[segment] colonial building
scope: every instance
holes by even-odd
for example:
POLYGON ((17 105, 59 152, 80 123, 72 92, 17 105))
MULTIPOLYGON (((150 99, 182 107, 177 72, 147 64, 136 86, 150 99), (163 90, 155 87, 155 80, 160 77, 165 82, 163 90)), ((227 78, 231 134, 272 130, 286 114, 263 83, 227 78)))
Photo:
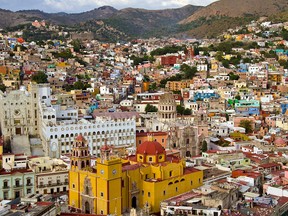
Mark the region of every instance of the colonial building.
POLYGON ((104 139, 108 138, 108 143, 113 144, 117 147, 131 147, 135 145, 136 137, 136 121, 139 115, 135 112, 131 112, 99 113, 95 113, 86 118, 78 116, 79 109, 74 102, 73 104, 69 97, 58 96, 55 103, 56 97, 51 96, 51 91, 46 91, 48 95, 42 95, 39 107, 39 120, 41 123, 40 135, 42 142, 45 155, 55 158, 63 154, 71 153, 72 148, 72 144, 75 138, 81 133, 85 138, 89 140, 89 151, 94 155, 99 155, 101 146, 104 145, 104 139))
POLYGON ((146 119, 145 124, 147 131, 152 133, 159 131, 168 133, 167 142, 166 148, 179 150, 181 157, 195 155, 199 154, 199 142, 200 142, 198 134, 198 129, 197 125, 193 124, 195 119, 192 116, 190 119, 182 118, 178 118, 176 109, 177 105, 175 101, 175 97, 170 93, 166 93, 161 95, 159 101, 158 108, 157 117, 153 117, 149 119, 146 119))
POLYGON ((15 136, 25 135, 25 136, 38 134, 38 127, 39 123, 38 118, 38 99, 40 94, 41 96, 41 91, 45 88, 45 84, 37 86, 37 85, 30 85, 30 91, 27 91, 24 86, 19 89, 21 90, 15 90, 8 93, 4 93, 0 91, 0 115, 2 116, 0 120, 0 125, 2 133, 5 139, 6 140, 10 139, 15 136))
POLYGON ((68 173, 69 169, 67 164, 60 159, 51 159, 48 157, 40 157, 38 158, 34 158, 30 159, 28 164, 31 169, 35 174, 35 187, 36 185, 35 191, 36 193, 45 194, 52 194, 56 193, 65 192, 68 190, 68 173))
POLYGON ((35 176, 32 170, 28 169, 27 166, 28 159, 26 155, 2 154, 2 166, 0 172, 0 186, 1 190, 0 195, 0 200, 7 199, 14 199, 20 197, 26 196, 27 194, 34 193, 34 186, 35 176))
POLYGON ((103 215, 112 214, 121 215, 121 213, 129 211, 133 208, 140 208, 149 213, 155 213, 160 212, 160 202, 165 199, 189 191, 202 185, 203 177, 203 172, 196 169, 186 167, 184 160, 174 155, 167 155, 165 149, 151 137, 137 148, 136 155, 130 156, 125 159, 121 159, 111 153, 111 149, 108 145, 104 145, 101 149, 101 156, 98 158, 96 166, 90 166, 91 161, 88 149, 88 143, 81 134, 76 139, 73 148, 71 160, 71 168, 69 174, 69 206, 73 211, 103 215))

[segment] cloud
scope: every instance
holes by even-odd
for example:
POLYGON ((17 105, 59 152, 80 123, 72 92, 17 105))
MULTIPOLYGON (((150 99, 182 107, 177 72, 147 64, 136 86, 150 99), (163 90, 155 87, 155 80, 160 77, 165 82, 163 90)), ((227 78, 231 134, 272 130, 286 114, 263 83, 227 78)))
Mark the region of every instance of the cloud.
POLYGON ((188 4, 197 5, 207 5, 217 0, 155 0, 96 0, 24 0, 26 1, 20 0, 0 0, 1 4, 0 8, 7 9, 15 11, 17 10, 30 9, 38 9, 47 12, 81 12, 94 9, 106 5, 111 6, 120 9, 129 7, 138 8, 154 9, 175 8, 184 6, 188 4))

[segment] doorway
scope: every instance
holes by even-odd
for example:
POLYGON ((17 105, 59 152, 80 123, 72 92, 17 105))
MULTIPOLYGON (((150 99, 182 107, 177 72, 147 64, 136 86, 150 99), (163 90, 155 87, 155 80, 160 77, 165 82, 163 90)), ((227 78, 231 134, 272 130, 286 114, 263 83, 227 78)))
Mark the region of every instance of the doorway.
POLYGON ((137 198, 134 196, 132 199, 132 208, 136 209, 137 207, 137 198))
POLYGON ((19 197, 20 197, 20 191, 15 191, 15 199, 19 197))
POLYGON ((16 135, 21 135, 21 128, 16 128, 16 135))
POLYGON ((85 214, 90 214, 90 205, 88 201, 86 201, 85 204, 85 214))

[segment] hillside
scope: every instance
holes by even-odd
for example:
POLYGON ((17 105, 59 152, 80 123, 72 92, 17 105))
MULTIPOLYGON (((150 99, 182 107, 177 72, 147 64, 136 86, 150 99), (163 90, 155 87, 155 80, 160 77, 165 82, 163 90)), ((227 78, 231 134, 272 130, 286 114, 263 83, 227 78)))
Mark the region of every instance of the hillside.
POLYGON ((270 16, 278 14, 288 9, 288 0, 224 0, 220 0, 200 9, 193 14, 187 18, 179 22, 179 33, 186 35, 189 37, 203 38, 210 38, 215 37, 222 33, 228 29, 247 24, 254 19, 256 19, 262 16, 270 16))
POLYGON ((183 7, 175 9, 157 10, 149 10, 129 8, 120 10, 108 19, 107 18, 104 22, 115 28, 124 32, 129 35, 134 36, 139 36, 143 37, 148 36, 167 36, 167 33, 171 33, 171 29, 175 29, 177 27, 177 23, 183 19, 201 8, 202 7, 196 6, 188 5, 183 7))
POLYGON ((109 6, 103 6, 86 12, 80 13, 69 14, 65 13, 46 13, 42 11, 38 10, 23 10, 14 12, 7 10, 0 9, 0 28, 15 26, 31 22, 35 20, 46 20, 59 25, 73 25, 78 23, 96 19, 98 20, 103 19, 107 19, 113 15, 118 11, 114 8, 109 6))
POLYGON ((218 16, 239 17, 243 17, 248 15, 257 16, 269 16, 275 14, 284 10, 288 8, 288 0, 220 0, 209 5, 196 12, 187 18, 182 20, 179 24, 185 24, 190 23, 197 20, 202 17, 208 18, 211 17, 218 16))

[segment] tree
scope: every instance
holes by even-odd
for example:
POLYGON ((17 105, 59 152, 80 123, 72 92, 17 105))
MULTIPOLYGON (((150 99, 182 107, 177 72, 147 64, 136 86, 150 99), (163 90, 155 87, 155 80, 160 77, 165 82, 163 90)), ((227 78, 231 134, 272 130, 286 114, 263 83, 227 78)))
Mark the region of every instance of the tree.
POLYGON ((204 140, 202 143, 202 147, 201 151, 204 152, 206 152, 208 149, 208 145, 206 141, 204 140))
POLYGON ((235 99, 240 100, 241 98, 241 97, 238 93, 235 97, 235 99))
POLYGON ((184 115, 191 115, 192 113, 191 109, 187 108, 184 110, 184 115))
POLYGON ((222 59, 222 63, 223 67, 228 68, 230 68, 230 65, 228 60, 224 59, 223 61, 222 59))
POLYGON ((36 82, 37 84, 44 83, 48 83, 48 79, 47 79, 48 77, 44 72, 40 71, 38 72, 32 76, 32 81, 36 82))
POLYGON ((157 88, 157 84, 155 82, 149 85, 149 92, 155 92, 157 88))
POLYGON ((227 75, 229 75, 229 80, 238 80, 240 78, 239 75, 235 74, 232 72, 231 72, 227 75))
POLYGON ((192 79, 195 75, 197 73, 197 69, 196 67, 192 67, 186 64, 182 64, 180 68, 180 69, 184 74, 184 78, 187 79, 192 79))
POLYGON ((84 83, 80 81, 76 81, 78 82, 75 82, 73 86, 74 86, 74 89, 83 90, 85 87, 84 83))
POLYGON ((157 112, 158 111, 157 107, 154 106, 150 104, 147 104, 145 108, 145 111, 146 113, 151 112, 157 112))
POLYGON ((244 119, 240 121, 239 126, 240 127, 246 128, 245 129, 245 133, 247 134, 253 132, 252 125, 252 121, 250 120, 244 119))
POLYGON ((73 40, 69 43, 72 45, 75 52, 80 52, 81 47, 82 49, 81 41, 78 39, 74 40, 73 40))
POLYGON ((177 105, 176 109, 177 113, 183 115, 185 110, 185 108, 183 106, 179 105, 177 105))
POLYGON ((6 86, 4 84, 0 84, 0 89, 3 93, 4 92, 6 91, 6 86))

